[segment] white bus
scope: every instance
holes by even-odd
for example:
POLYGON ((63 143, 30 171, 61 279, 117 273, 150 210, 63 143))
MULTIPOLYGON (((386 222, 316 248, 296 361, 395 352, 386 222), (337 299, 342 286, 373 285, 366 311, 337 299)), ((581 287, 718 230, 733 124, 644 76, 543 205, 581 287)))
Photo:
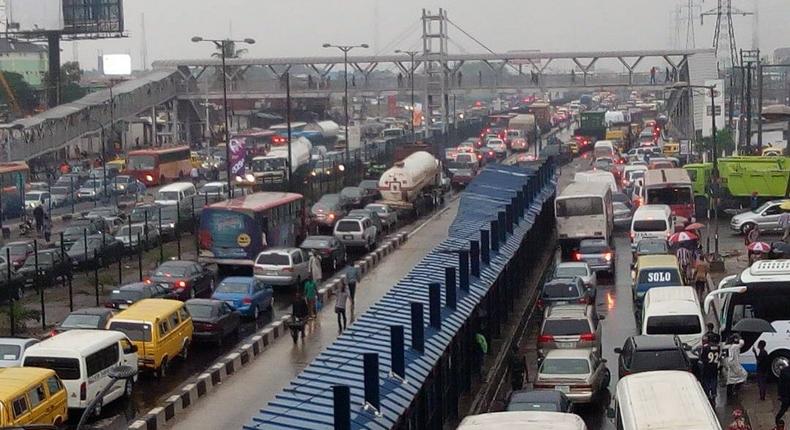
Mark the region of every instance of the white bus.
POLYGON ((745 343, 740 358, 745 369, 750 372, 756 372, 756 358, 751 350, 760 339, 766 341, 766 350, 771 360, 771 369, 776 377, 783 366, 790 365, 790 259, 781 260, 763 260, 757 262, 737 275, 726 276, 720 283, 717 290, 710 292, 705 299, 705 311, 710 310, 711 304, 716 303, 715 310, 718 314, 720 329, 723 339, 732 334, 734 325, 744 318, 758 318, 768 321, 775 329, 776 333, 741 333, 745 343))
POLYGON ((611 243, 613 227, 613 215, 611 191, 606 184, 598 182, 573 182, 567 186, 555 200, 555 214, 559 241, 564 255, 568 255, 573 249, 577 247, 582 239, 603 239, 611 243))
POLYGON ((569 413, 538 411, 522 411, 518 412, 498 412, 467 416, 460 424, 456 430, 498 430, 502 429, 515 430, 586 430, 587 428, 584 422, 578 415, 569 413))
POLYGON ((615 420, 615 429, 620 430, 665 429, 680 430, 722 430, 718 420, 702 388, 692 373, 683 371, 651 371, 626 376, 618 381, 614 401, 614 408, 608 411, 608 415, 615 420))
MULTIPOLYGON (((68 408, 85 409, 93 399, 97 397, 107 385, 113 383, 108 371, 113 367, 123 365, 137 367, 137 348, 122 332, 105 330, 70 330, 33 345, 24 352, 23 367, 36 367, 52 369, 61 379, 68 392, 68 408)), ((95 415, 101 415, 101 406, 124 396, 131 396, 134 380, 118 381, 94 410, 95 415)))

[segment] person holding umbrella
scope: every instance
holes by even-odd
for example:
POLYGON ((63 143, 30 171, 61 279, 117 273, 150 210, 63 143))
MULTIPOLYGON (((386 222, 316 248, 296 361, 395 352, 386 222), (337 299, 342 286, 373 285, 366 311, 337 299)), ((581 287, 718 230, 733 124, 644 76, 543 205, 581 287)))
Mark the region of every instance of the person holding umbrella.
POLYGON ((768 243, 756 241, 747 245, 748 262, 750 266, 755 262, 760 260, 764 258, 766 254, 770 253, 772 248, 768 243))

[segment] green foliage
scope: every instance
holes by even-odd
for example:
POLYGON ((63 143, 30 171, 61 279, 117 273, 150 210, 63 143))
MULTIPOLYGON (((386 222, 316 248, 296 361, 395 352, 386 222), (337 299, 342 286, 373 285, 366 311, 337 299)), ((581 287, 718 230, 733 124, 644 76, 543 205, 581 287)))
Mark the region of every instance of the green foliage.
MULTIPOLYGON (((83 73, 78 62, 67 62, 61 65, 60 79, 61 91, 61 103, 68 103, 79 99, 83 97, 87 94, 87 90, 79 84, 81 80, 83 73)), ((44 80, 46 87, 51 88, 54 84, 51 80, 49 74, 46 74, 44 80)))
MULTIPOLYGON (((23 333, 27 330, 27 321, 40 321, 40 311, 33 309, 29 309, 20 304, 15 302, 13 308, 13 313, 15 320, 15 330, 16 334, 23 333)), ((3 316, 2 326, 9 327, 10 323, 8 316, 9 308, 8 306, 3 306, 0 312, 3 316)))
MULTIPOLYGON (((38 100, 35 92, 31 86, 25 81, 21 74, 10 72, 3 72, 5 78, 13 92, 17 101, 24 112, 30 112, 36 107, 38 100)), ((9 104, 7 95, 4 89, 0 93, 0 100, 2 103, 9 104)))
MULTIPOLYGON (((730 131, 726 129, 722 129, 716 131, 716 145, 719 151, 724 151, 729 154, 735 150, 735 143, 732 135, 730 131)), ((704 138, 700 141, 698 140, 696 144, 696 150, 699 152, 705 152, 712 149, 712 140, 710 137, 704 138)))

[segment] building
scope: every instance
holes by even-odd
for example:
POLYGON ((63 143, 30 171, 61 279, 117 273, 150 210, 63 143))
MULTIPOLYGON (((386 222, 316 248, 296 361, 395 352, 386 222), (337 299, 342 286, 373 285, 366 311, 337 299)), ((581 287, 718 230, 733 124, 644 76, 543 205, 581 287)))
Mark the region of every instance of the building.
POLYGON ((0 70, 7 72, 12 72, 20 74, 29 85, 38 88, 42 86, 48 67, 48 62, 47 49, 43 46, 28 42, 19 40, 4 38, 0 38, 0 70))

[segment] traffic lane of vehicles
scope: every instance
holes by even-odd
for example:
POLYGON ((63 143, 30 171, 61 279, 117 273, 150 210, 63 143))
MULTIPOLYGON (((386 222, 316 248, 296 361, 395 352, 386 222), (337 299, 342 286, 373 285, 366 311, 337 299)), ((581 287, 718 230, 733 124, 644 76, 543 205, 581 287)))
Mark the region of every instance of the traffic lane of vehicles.
MULTIPOLYGON (((179 429, 214 428, 239 428, 245 424, 251 412, 268 402, 323 350, 336 339, 338 334, 336 318, 331 303, 324 303, 324 310, 319 313, 317 323, 308 327, 306 341, 295 346, 288 340, 279 341, 272 344, 263 357, 238 371, 236 376, 223 385, 223 389, 211 392, 208 399, 202 401, 209 405, 224 405, 220 408, 200 406, 179 417, 169 428, 179 429), (248 381, 257 381, 253 385, 248 381)), ((389 256, 378 266, 364 276, 357 286, 354 313, 358 316, 385 294, 396 280, 401 278, 440 241, 447 237, 447 229, 457 213, 458 199, 448 203, 449 209, 415 226, 411 238, 389 256)), ((353 320, 349 312, 349 325, 353 320)), ((279 300, 275 298, 275 308, 279 300)))

